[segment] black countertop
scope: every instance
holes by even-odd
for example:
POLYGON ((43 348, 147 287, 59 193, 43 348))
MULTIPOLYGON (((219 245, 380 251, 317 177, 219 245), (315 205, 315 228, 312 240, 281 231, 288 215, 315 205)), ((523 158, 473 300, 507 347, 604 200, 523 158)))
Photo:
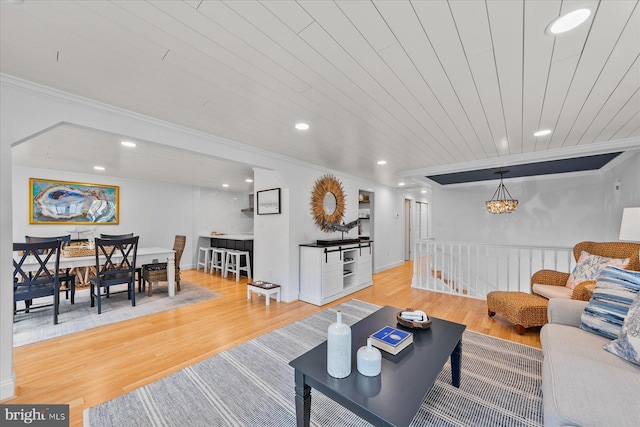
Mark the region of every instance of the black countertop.
POLYGON ((374 242, 370 239, 359 239, 356 238, 352 239, 347 239, 325 240, 319 240, 314 243, 302 244, 299 246, 319 248, 334 247, 355 245, 364 244, 367 246, 366 244, 374 242))

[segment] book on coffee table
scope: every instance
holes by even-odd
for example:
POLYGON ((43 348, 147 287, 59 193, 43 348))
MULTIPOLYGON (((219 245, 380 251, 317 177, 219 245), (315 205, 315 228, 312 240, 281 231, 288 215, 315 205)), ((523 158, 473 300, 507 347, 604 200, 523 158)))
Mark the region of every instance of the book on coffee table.
POLYGON ((393 355, 397 354, 409 345, 413 343, 413 334, 390 326, 386 326, 370 336, 372 345, 393 355))

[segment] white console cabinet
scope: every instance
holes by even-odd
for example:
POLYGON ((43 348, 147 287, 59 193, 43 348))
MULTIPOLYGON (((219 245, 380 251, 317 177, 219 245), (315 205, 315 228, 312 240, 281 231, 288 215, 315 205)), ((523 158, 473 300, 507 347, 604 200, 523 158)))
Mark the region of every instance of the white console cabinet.
POLYGON ((354 243, 333 244, 325 245, 312 244, 300 246, 300 290, 299 299, 320 306, 372 285, 372 259, 373 241, 366 240, 354 243))

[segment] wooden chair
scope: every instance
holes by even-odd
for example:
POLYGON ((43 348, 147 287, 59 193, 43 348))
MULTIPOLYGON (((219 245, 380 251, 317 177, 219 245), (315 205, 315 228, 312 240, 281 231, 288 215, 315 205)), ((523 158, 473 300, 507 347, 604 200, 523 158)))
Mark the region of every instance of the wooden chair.
MULTIPOLYGON (((67 268, 63 271, 59 272, 59 276, 60 290, 65 289, 65 298, 69 300, 69 293, 71 293, 71 304, 75 304, 76 278, 71 268, 67 268)), ((71 235, 64 235, 66 236, 48 237, 25 236, 25 242, 28 243, 59 241, 61 248, 70 245, 71 239, 71 235)))
MULTIPOLYGON (((547 315, 548 299, 533 292, 533 284, 562 287, 563 292, 570 274, 553 270, 540 270, 532 275, 531 281, 532 293, 505 291, 493 291, 486 295, 489 318, 497 313, 505 317, 514 324, 517 334, 523 334, 526 328, 541 326, 547 323, 547 315)), ((630 263, 626 269, 640 271, 640 263, 638 257, 640 248, 639 244, 623 242, 580 242, 573 249, 574 258, 577 262, 583 250, 591 254, 610 258, 625 259, 630 257, 630 263)), ((567 298, 578 300, 590 300, 590 294, 585 287, 596 282, 594 281, 587 281, 577 284, 573 291, 567 291, 567 298)))
MULTIPOLYGON (((595 255, 610 258, 623 259, 630 258, 630 262, 626 269, 636 271, 640 271, 640 262, 639 258, 640 244, 625 242, 595 242, 585 241, 577 244, 573 249, 573 254, 576 261, 580 258, 582 251, 595 255)), ((560 272, 552 270, 540 270, 532 275, 531 281, 531 285, 536 284, 559 286, 565 286, 571 273, 560 272)), ((572 293, 571 299, 582 300, 590 300, 590 295, 585 288, 586 285, 595 283, 595 281, 586 281, 576 285, 572 293)))
POLYGON ((30 243, 13 243, 14 258, 13 262, 14 270, 14 281, 13 285, 14 301, 14 314, 20 311, 27 313, 32 309, 53 306, 53 323, 58 325, 59 299, 59 266, 61 246, 58 240, 30 243), (33 299, 53 296, 53 304, 32 305, 33 299), (17 310, 17 301, 25 301, 25 309, 17 310), (37 263, 34 267, 33 262, 37 263))
POLYGON ((118 293, 127 292, 128 297, 131 301, 132 306, 135 306, 135 287, 136 259, 139 236, 121 239, 95 239, 96 276, 90 280, 91 307, 94 307, 96 297, 98 302, 98 314, 101 314, 101 300, 102 296, 109 298, 110 296, 118 293), (116 285, 127 284, 127 290, 119 292, 110 292, 110 287, 116 285), (104 257, 104 261, 101 262, 100 256, 104 257), (103 288, 105 291, 104 295, 102 292, 103 288))
MULTIPOLYGON (((153 264, 147 264, 142 266, 142 276, 139 286, 139 291, 145 290, 147 281, 149 285, 147 291, 147 296, 152 296, 152 282, 168 281, 167 272, 167 263, 157 263, 153 264)), ((175 278, 176 290, 180 291, 180 262, 186 243, 186 236, 180 235, 176 235, 175 237, 173 249, 175 252, 175 278)))

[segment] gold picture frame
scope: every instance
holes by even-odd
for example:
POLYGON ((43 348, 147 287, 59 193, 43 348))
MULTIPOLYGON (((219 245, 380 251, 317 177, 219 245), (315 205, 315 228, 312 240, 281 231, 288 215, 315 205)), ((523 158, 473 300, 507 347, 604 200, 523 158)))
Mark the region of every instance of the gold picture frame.
POLYGON ((30 178, 29 183, 29 224, 36 224, 119 224, 119 187, 110 185, 30 178))
POLYGON ((334 230, 326 224, 330 223, 339 224, 343 218, 345 210, 345 196, 342 184, 338 179, 331 175, 327 174, 318 179, 314 185, 311 196, 311 212, 318 227, 327 233, 334 230))

